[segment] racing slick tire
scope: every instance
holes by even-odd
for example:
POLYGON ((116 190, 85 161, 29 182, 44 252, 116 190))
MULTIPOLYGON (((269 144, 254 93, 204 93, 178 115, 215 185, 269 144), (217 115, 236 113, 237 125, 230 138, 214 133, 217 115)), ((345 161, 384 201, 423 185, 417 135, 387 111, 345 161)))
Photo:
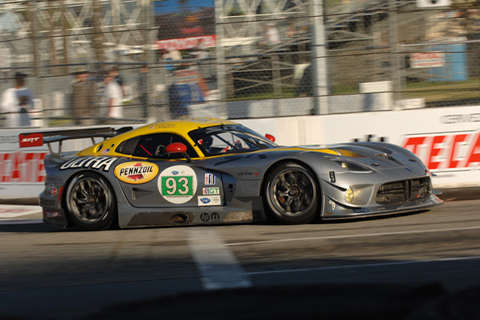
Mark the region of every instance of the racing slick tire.
POLYGON ((267 176, 263 195, 266 200, 267 211, 271 213, 273 217, 285 224, 298 224, 307 223, 313 220, 316 215, 318 205, 317 184, 314 173, 308 168, 293 162, 286 162, 275 167, 267 176))
POLYGON ((67 213, 72 223, 76 226, 86 230, 93 231, 107 229, 110 227, 115 219, 116 206, 116 202, 114 194, 108 182, 101 176, 92 172, 84 172, 76 175, 69 183, 66 192, 65 203, 67 213))

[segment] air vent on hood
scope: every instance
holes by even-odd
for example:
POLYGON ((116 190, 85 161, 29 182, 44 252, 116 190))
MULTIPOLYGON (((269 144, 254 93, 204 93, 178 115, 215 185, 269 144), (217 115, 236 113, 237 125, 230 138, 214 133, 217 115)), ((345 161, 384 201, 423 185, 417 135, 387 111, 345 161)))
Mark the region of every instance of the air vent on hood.
POLYGON ((389 159, 389 156, 385 153, 379 153, 374 155, 377 157, 381 157, 382 158, 389 159))
POLYGON ((392 161, 400 165, 404 165, 392 156, 390 154, 384 153, 378 153, 374 155, 377 157, 378 157, 392 161))

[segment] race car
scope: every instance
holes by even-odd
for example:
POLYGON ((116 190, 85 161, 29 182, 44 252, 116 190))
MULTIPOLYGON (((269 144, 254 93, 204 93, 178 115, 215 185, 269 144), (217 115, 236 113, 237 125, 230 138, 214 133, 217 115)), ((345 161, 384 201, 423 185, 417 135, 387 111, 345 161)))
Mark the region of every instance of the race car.
POLYGON ((286 224, 299 224, 308 223, 315 219, 338 219, 385 215, 424 210, 444 203, 437 196, 438 192, 433 188, 429 170, 414 153, 395 145, 382 142, 355 142, 319 147, 306 146, 288 147, 276 145, 272 135, 263 136, 240 124, 231 121, 214 119, 168 121, 145 125, 138 128, 96 128, 19 134, 21 147, 48 144, 51 154, 44 159, 46 174, 45 189, 40 195, 44 222, 65 227, 77 227, 88 230, 99 230, 114 227, 126 228, 139 227, 243 223, 273 219, 286 224), (62 142, 69 139, 80 139, 91 138, 93 145, 79 152, 62 152, 62 142), (58 151, 52 150, 55 143, 59 144, 58 151), (94 141, 99 137, 104 139, 100 142, 94 141))

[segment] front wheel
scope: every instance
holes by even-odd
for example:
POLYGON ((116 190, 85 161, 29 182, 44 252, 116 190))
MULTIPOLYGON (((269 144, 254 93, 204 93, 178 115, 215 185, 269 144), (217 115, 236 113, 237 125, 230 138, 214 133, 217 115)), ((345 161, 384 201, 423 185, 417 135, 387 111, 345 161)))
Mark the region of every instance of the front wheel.
POLYGON ((280 165, 275 168, 268 174, 264 191, 268 211, 277 219, 283 223, 292 224, 308 223, 315 217, 318 205, 317 194, 317 187, 315 175, 310 169, 293 162, 288 162, 280 165))
POLYGON ((69 184, 66 191, 66 211, 73 223, 77 226, 83 229, 92 231, 106 229, 112 225, 115 215, 115 197, 109 184, 104 178, 97 174, 89 172, 85 172, 76 175, 69 184))

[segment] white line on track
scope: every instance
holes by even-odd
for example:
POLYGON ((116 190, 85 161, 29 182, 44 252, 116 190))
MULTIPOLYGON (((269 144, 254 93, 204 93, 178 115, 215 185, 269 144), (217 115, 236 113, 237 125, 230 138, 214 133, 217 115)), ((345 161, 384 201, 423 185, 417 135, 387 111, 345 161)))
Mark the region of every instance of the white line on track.
POLYGON ((406 231, 378 233, 360 234, 346 235, 328 236, 318 237, 294 238, 283 239, 269 240, 265 240, 245 242, 228 243, 226 246, 242 246, 255 244, 278 243, 282 242, 303 241, 322 240, 347 238, 368 237, 382 236, 395 235, 416 234, 423 233, 446 232, 453 231, 458 231, 475 230, 480 229, 480 226, 476 226, 474 227, 453 228, 424 230, 406 231))
POLYGON ((246 274, 231 251, 227 247, 224 242, 214 229, 210 227, 192 227, 187 229, 187 235, 188 245, 194 260, 201 273, 203 287, 207 290, 244 287, 250 287, 251 283, 246 274))
POLYGON ((386 266, 401 265, 415 264, 435 262, 455 261, 466 260, 473 260, 480 259, 480 256, 475 256, 473 257, 466 257, 450 258, 427 260, 408 261, 390 262, 383 263, 365 264, 356 265, 334 266, 326 267, 304 268, 295 269, 273 270, 265 271, 249 272, 246 274, 251 275, 272 274, 279 273, 283 273, 306 272, 328 270, 335 270, 355 268, 366 268, 386 266))

